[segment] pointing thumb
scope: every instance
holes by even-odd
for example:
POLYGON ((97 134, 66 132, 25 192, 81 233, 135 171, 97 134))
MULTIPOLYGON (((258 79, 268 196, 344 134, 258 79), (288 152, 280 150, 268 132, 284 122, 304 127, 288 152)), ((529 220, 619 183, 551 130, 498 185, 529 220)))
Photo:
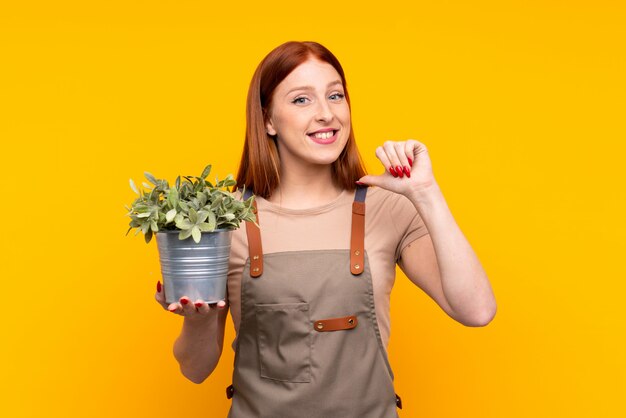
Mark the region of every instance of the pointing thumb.
POLYGON ((379 176, 366 175, 358 180, 356 184, 360 183, 371 186, 379 186, 380 184, 379 176))

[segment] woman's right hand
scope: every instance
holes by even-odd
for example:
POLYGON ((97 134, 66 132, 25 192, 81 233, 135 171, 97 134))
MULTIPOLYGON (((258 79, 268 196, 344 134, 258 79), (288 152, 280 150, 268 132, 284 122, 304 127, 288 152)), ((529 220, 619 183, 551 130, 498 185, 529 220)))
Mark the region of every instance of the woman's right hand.
POLYGON ((208 304, 204 300, 198 299, 193 304, 188 297, 184 296, 180 298, 178 302, 174 302, 169 304, 166 303, 164 291, 160 281, 157 281, 157 291, 155 295, 155 298, 162 307, 167 310, 185 317, 185 318, 193 321, 197 320, 202 321, 214 316, 218 311, 224 309, 227 303, 223 300, 216 303, 208 304))

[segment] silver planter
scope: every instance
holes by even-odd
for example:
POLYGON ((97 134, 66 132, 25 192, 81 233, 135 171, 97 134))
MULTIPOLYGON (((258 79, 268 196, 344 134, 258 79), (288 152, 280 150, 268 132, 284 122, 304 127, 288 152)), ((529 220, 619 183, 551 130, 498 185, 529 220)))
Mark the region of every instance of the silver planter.
POLYGON ((188 296, 193 303, 197 298, 209 303, 214 303, 225 299, 230 250, 233 229, 217 229, 212 232, 203 232, 199 244, 190 237, 184 240, 178 240, 179 230, 167 230, 156 232, 156 236, 164 285, 166 303, 178 302, 181 296, 188 296))

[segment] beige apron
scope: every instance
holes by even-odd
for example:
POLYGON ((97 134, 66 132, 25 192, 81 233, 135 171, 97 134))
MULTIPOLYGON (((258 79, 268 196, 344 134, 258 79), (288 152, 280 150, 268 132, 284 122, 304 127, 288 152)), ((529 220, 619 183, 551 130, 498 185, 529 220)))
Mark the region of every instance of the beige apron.
MULTIPOLYGON (((396 407, 401 407, 401 401, 394 392, 392 371, 385 353, 377 324, 369 262, 364 246, 365 186, 356 189, 353 206, 350 250, 310 250, 262 254, 260 229, 250 222, 246 224, 250 252, 243 271, 241 290, 241 320, 235 348, 233 384, 227 388, 227 396, 233 400, 228 418, 351 418, 398 418, 396 407)), ((251 194, 246 191, 245 200, 251 194)))

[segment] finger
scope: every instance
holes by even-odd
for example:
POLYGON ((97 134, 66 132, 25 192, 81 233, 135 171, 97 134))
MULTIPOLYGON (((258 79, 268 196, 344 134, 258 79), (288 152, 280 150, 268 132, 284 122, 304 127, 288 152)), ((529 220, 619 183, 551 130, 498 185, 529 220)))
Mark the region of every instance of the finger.
POLYGON ((396 142, 392 141, 386 141, 383 146, 386 155, 397 176, 401 178, 404 177, 404 171, 401 165, 401 162, 397 154, 396 146, 396 142))
POLYGON ((416 145, 417 141, 411 140, 407 140, 404 144, 404 152, 408 160, 410 168, 411 167, 413 166, 413 161, 415 157, 414 153, 414 149, 416 145))
POLYGON ((383 147, 381 146, 380 146, 376 148, 376 152, 375 153, 377 157, 381 162, 389 173, 394 177, 397 177, 397 175, 394 168, 393 168, 392 164, 387 155, 383 147))
POLYGON ((194 302, 195 309, 196 307, 196 312, 200 314, 206 314, 210 312, 210 310, 208 304, 201 299, 199 299, 194 302))
POLYGON ((395 151, 401 165, 401 169, 406 177, 410 177, 410 167, 408 159, 405 151, 405 147, 406 141, 400 142, 394 142, 395 151))
POLYGON ((173 313, 181 314, 183 310, 182 311, 182 306, 178 303, 176 302, 172 302, 174 303, 169 304, 167 308, 168 310, 169 311, 173 313))
POLYGON ((226 303, 224 300, 220 300, 220 301, 208 304, 208 305, 211 310, 220 309, 220 310, 225 308, 227 304, 226 303))
MULTIPOLYGON (((367 186, 375 186, 382 187, 386 183, 385 182, 384 178, 391 175, 388 172, 381 175, 376 176, 374 175, 367 175, 359 179, 357 183, 369 185, 367 186)), ((386 180, 389 181, 391 180, 386 180)))
POLYGON ((405 144, 405 154, 410 157, 415 161, 420 153, 427 152, 426 146, 422 143, 418 141, 413 139, 408 139, 405 144))
POLYGON ((182 307, 183 315, 188 316, 192 315, 196 313, 196 309, 194 305, 191 301, 187 296, 181 296, 183 297, 179 298, 179 303, 180 303, 182 307))
POLYGON ((155 298, 158 303, 165 309, 167 309, 168 305, 165 300, 165 297, 163 288, 159 280, 157 283, 157 290, 155 294, 155 298))

